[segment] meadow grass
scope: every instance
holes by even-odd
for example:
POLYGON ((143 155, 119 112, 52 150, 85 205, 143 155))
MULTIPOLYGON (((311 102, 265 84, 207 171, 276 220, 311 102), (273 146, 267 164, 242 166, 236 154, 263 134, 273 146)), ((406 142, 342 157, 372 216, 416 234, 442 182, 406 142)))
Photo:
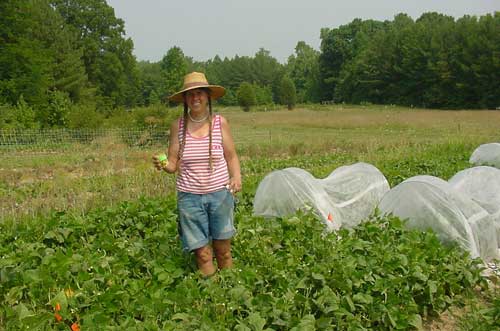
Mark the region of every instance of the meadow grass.
MULTIPOLYGON (((263 112, 243 112, 235 107, 218 109, 229 121, 241 161, 245 187, 244 193, 252 195, 258 183, 266 174, 275 169, 296 166, 304 168, 320 178, 326 176, 337 167, 356 162, 368 162, 379 168, 393 185, 410 176, 418 174, 432 174, 446 179, 457 171, 469 166, 466 161, 474 149, 481 144, 500 140, 500 112, 490 111, 451 111, 416 109, 385 106, 309 106, 305 105, 292 111, 282 110, 263 112)), ((175 178, 154 170, 150 161, 153 153, 164 150, 167 144, 139 148, 126 146, 115 134, 95 140, 86 145, 73 144, 43 152, 4 151, 0 168, 0 217, 18 219, 63 210, 84 213, 92 208, 109 205, 143 196, 148 197, 163 197, 173 193, 175 189, 175 178)))

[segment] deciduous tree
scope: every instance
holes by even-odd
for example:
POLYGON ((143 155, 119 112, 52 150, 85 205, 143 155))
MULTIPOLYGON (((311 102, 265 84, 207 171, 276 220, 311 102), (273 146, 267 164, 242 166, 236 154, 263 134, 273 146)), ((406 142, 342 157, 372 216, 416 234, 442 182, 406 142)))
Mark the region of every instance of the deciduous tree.
POLYGON ((120 105, 131 106, 138 102, 139 93, 138 88, 139 83, 138 74, 135 68, 136 60, 132 53, 133 43, 130 38, 125 38, 124 22, 115 16, 114 9, 107 4, 105 0, 51 0, 52 5, 59 11, 66 23, 76 29, 79 36, 78 43, 83 52, 83 60, 89 81, 97 87, 98 94, 109 100, 112 105, 120 105))
POLYGON ((238 103, 243 109, 244 111, 248 112, 252 106, 256 105, 256 98, 254 89, 252 85, 253 84, 251 84, 247 82, 243 82, 238 89, 237 93, 237 97, 238 103))
POLYGON ((183 52, 179 47, 175 46, 170 48, 160 62, 160 67, 164 83, 163 92, 163 98, 173 94, 180 89, 183 83, 183 78, 187 73, 187 66, 188 64, 183 52))
POLYGON ((288 58, 287 67, 287 73, 292 80, 297 90, 297 98, 298 102, 319 102, 320 98, 319 65, 319 55, 321 54, 303 41, 299 41, 295 48, 295 53, 288 58))
POLYGON ((294 84, 292 80, 288 76, 284 76, 281 81, 280 86, 279 93, 280 103, 287 106, 288 110, 292 110, 294 107, 296 103, 296 89, 294 84))

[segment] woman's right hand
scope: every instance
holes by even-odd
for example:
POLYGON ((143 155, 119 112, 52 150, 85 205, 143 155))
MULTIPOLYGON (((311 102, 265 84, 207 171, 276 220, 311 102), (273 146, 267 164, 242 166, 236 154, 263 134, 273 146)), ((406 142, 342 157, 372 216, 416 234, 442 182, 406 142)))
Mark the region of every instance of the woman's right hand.
POLYGON ((160 171, 165 169, 165 161, 160 161, 158 155, 153 155, 152 160, 153 160, 153 164, 156 169, 160 171))

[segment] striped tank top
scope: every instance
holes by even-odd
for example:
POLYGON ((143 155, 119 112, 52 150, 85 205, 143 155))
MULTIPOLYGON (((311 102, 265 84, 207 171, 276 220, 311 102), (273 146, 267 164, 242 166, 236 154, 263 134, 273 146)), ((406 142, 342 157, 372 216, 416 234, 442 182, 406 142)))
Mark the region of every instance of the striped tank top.
MULTIPOLYGON (((212 120, 212 160, 213 170, 210 169, 209 158, 209 135, 202 137, 193 137, 187 129, 186 134, 186 141, 180 163, 180 172, 177 177, 176 182, 177 190, 184 192, 199 194, 211 193, 223 189, 226 185, 229 179, 229 175, 226 161, 224 155, 222 139, 221 115, 215 114, 212 120)), ((184 122, 183 117, 179 121, 179 143, 182 147, 182 134, 184 122)))

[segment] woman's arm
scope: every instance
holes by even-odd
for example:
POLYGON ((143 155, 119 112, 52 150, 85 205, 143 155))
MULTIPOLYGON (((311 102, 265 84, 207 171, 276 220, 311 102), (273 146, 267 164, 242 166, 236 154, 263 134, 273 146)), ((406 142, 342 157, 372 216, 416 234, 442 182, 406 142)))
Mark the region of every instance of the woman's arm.
POLYGON ((179 126, 179 119, 172 122, 170 129, 170 134, 168 152, 168 162, 167 166, 163 168, 166 172, 170 173, 174 173, 177 171, 178 167, 179 156, 178 154, 180 149, 178 136, 179 126))
POLYGON ((230 129, 229 125, 226 119, 221 116, 221 124, 222 128, 223 144, 224 156, 226 160, 228 168, 230 178, 228 183, 230 191, 234 193, 241 191, 241 176, 240 163, 236 151, 233 138, 230 129))

